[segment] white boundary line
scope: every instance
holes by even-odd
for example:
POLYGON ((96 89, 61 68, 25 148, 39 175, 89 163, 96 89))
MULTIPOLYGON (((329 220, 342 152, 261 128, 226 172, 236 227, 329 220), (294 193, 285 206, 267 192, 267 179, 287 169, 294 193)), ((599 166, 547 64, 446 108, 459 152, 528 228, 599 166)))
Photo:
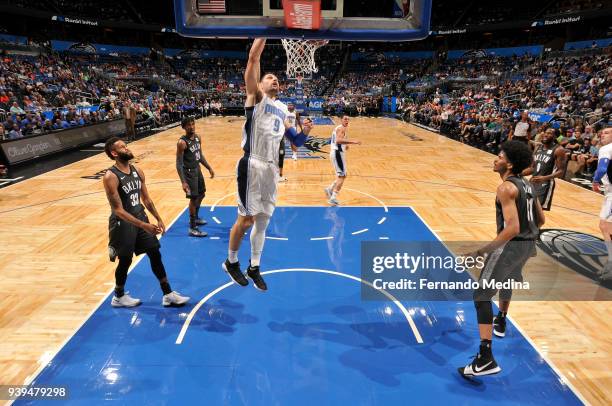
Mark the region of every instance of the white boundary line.
MULTIPOLYGON (((113 286, 104 297, 102 297, 98 304, 88 313, 87 317, 83 319, 82 323, 75 329, 71 335, 66 338, 56 351, 52 352, 53 355, 49 357, 47 362, 41 364, 37 370, 26 378, 23 385, 29 385, 39 376, 42 371, 57 355, 74 336, 101 306, 106 302, 107 298, 114 290, 114 283, 113 286)), ((167 228, 169 230, 174 224, 189 207, 185 206, 172 221, 167 228)), ((140 262, 145 257, 144 253, 135 260, 128 271, 128 275, 140 262)), ((11 400, 7 405, 11 405, 15 400, 11 400)), ((161 235, 157 238, 161 239, 161 235)))
MULTIPOLYGON (((353 191, 368 196, 373 199, 380 203, 386 213, 388 212, 388 207, 383 201, 376 197, 368 193, 353 189, 345 187, 344 189, 353 191)), ((364 206, 367 207, 376 207, 374 206, 364 206)), ((350 206, 343 206, 346 207, 352 207, 350 206)), ((354 207, 359 207, 357 206, 351 206, 354 207)), ((400 206, 403 207, 407 207, 405 206, 400 206)))
POLYGON ((326 237, 315 237, 309 239, 312 241, 329 240, 330 240, 334 238, 333 236, 328 236, 326 237))
MULTIPOLYGON (((544 355, 532 340, 509 314, 507 317, 511 321, 514 326, 531 346, 535 349, 536 353, 544 360, 559 377, 563 384, 570 388, 577 398, 586 405, 589 404, 571 382, 558 368, 545 354, 544 355)), ((435 231, 428 225, 414 208, 410 206, 410 208, 418 217, 421 221, 434 235, 448 250, 451 254, 456 255, 453 251, 449 249, 435 231)), ((468 272, 468 275, 472 276, 468 272)))
MULTIPOLYGON (((237 194, 237 192, 232 192, 216 200, 214 204, 211 206, 210 211, 211 212, 213 212, 220 202, 229 197, 233 195, 237 194)), ((228 205, 226 206, 218 206, 221 207, 232 207, 228 205)), ((234 206, 236 206, 235 204, 234 206)))
MULTIPOLYGON (((292 272, 301 272, 320 273, 338 276, 357 281, 379 291, 392 301, 400 310, 406 319, 415 337, 416 341, 420 344, 424 342, 420 333, 408 311, 402 303, 396 299, 393 295, 382 289, 378 290, 369 282, 355 276, 339 272, 319 269, 303 268, 291 268, 289 269, 282 269, 262 272, 261 275, 292 272)), ((186 319, 176 340, 175 344, 180 345, 183 341, 190 324, 197 311, 211 298, 218 293, 234 284, 234 282, 228 282, 209 293, 193 308, 186 319)))
POLYGON ((547 355, 543 354, 528 335, 522 329, 517 322, 513 320, 511 316, 507 315, 507 318, 512 322, 514 326, 521 334, 531 346, 535 349, 537 353, 551 368, 559 377, 564 385, 570 388, 570 389, 577 397, 582 403, 586 405, 591 405, 587 401, 569 380, 548 357, 547 355))
MULTIPOLYGON (((563 384, 567 385, 577 397, 581 401, 586 405, 590 404, 586 400, 570 381, 546 355, 542 353, 532 340, 512 317, 507 316, 516 328, 537 353, 551 368, 560 378, 563 384)), ((66 338, 49 359, 47 363, 43 364, 32 374, 27 377, 22 385, 30 385, 48 364, 63 348, 91 317, 105 301, 107 296, 115 289, 111 288, 108 294, 102 298, 96 307, 91 310, 80 326, 76 328, 72 334, 66 338)), ((386 207, 401 208, 408 208, 412 210, 422 222, 443 245, 448 249, 446 245, 439 236, 428 224, 412 206, 404 205, 385 205, 385 211, 388 211, 386 207)), ((233 282, 229 282, 212 292, 193 308, 185 322, 190 321, 197 310, 207 300, 215 294, 233 284, 233 282)), ((414 324, 413 331, 419 343, 423 343, 422 338, 419 333, 414 322, 407 311, 402 311, 411 324, 411 329, 414 324)), ((167 228, 169 230, 173 225, 188 208, 187 205, 173 220, 167 228)), ((330 207, 322 205, 292 205, 290 206, 276 206, 279 207, 330 207)), ((388 292, 381 290, 383 294, 391 296, 391 298, 398 307, 405 309, 401 303, 393 298, 388 292)), ((133 263, 129 271, 130 272, 137 266, 144 256, 143 254, 133 263)), ((369 208, 377 206, 351 205, 345 205, 341 207, 369 208)), ((211 208, 212 212, 218 202, 237 192, 235 192, 220 199, 211 208)), ((178 337, 185 336, 183 329, 187 330, 184 325, 178 337)), ((220 205, 217 207, 235 207, 235 205, 220 205)), ((320 240, 329 239, 333 239, 333 237, 321 237, 320 240)), ((348 275, 342 274, 343 276, 358 279, 359 278, 348 275)), ((12 404, 15 400, 9 400, 7 406, 12 404)), ((266 274, 279 271, 268 271, 261 274, 266 274)), ((387 237, 379 237, 379 239, 390 239, 387 237)), ((209 239, 219 239, 219 237, 212 237, 209 239)))
MULTIPOLYGON (((383 208, 386 214, 388 212, 388 206, 380 199, 368 193, 358 190, 350 188, 343 188, 369 197, 378 202, 383 208)), ((210 210, 212 213, 218 207, 232 207, 230 206, 217 205, 222 201, 230 196, 238 194, 236 192, 232 192, 216 200, 211 207, 210 210)), ((357 235, 368 231, 370 229, 366 228, 350 233, 353 235, 357 235)), ((305 205, 301 206, 294 205, 290 206, 276 206, 279 207, 330 207, 328 206, 307 206, 305 205)), ((266 237, 266 239, 287 241, 289 238, 271 237, 266 237)), ((386 221, 387 217, 382 217, 377 224, 380 225, 386 221)), ((320 186, 325 186, 317 183, 307 183, 303 185, 320 186)), ((318 240, 327 239, 329 238, 322 238, 317 237, 313 238, 310 238, 310 240, 314 241, 318 240)), ((341 206, 344 207, 371 207, 376 208, 376 206, 341 206)), ((216 217, 212 217, 213 220, 219 224, 221 223, 216 217)), ((407 206, 396 206, 399 207, 409 207, 407 206)))

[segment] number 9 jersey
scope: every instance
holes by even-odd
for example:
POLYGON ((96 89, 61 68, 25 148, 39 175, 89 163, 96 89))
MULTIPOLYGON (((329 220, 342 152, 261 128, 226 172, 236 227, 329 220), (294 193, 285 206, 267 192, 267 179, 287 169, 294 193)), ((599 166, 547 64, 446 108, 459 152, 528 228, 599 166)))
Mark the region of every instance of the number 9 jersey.
POLYGON ((285 133, 285 127, 284 122, 289 112, 285 104, 264 95, 263 99, 254 106, 245 108, 247 118, 243 129, 242 144, 244 155, 238 162, 237 167, 238 205, 238 213, 242 216, 255 216, 261 213, 271 217, 275 209, 279 171, 279 148, 285 133))
POLYGON ((278 154, 280 143, 285 133, 285 128, 284 121, 288 117, 289 113, 287 106, 279 100, 272 99, 264 95, 262 100, 254 106, 245 108, 247 119, 243 128, 242 141, 242 147, 246 156, 251 156, 266 162, 272 161, 278 164, 278 154))

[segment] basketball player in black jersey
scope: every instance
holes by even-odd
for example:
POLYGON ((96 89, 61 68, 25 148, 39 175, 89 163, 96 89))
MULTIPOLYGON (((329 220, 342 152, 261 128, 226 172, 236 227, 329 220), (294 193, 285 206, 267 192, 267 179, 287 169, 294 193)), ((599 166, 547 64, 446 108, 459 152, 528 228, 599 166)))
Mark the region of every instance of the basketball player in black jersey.
POLYGON ((123 140, 113 136, 105 144, 105 153, 116 163, 104 174, 103 183, 112 212, 109 221, 109 256, 113 263, 118 256, 119 262, 115 272, 115 293, 111 303, 112 307, 133 307, 139 305, 141 301, 128 295, 124 290, 128 272, 134 254, 139 255, 145 252, 149 258, 152 270, 159 281, 163 293, 162 306, 182 306, 190 299, 172 290, 168 281, 163 263, 161 258, 160 245, 156 235, 165 232, 165 226, 148 193, 145 183, 144 173, 129 163, 134 157, 123 140), (145 212, 145 207, 157 220, 157 225, 151 224, 145 212))
MULTIPOLYGON (((491 348, 493 331, 493 305, 491 300, 498 290, 483 285, 483 281, 499 283, 511 280, 522 283, 522 268, 535 251, 535 242, 539 234, 539 229, 544 223, 544 213, 531 185, 521 174, 533 162, 530 147, 522 141, 509 141, 501 145, 501 150, 494 163, 494 171, 500 175, 502 183, 497 189, 495 205, 496 209, 497 235, 493 241, 475 252, 465 256, 476 258, 487 255, 479 280, 479 288, 474 291, 474 297, 481 341, 479 352, 473 361, 465 367, 459 368, 459 373, 464 377, 488 375, 498 373, 501 369, 494 359, 491 348)), ((512 289, 502 289, 500 293, 500 316, 505 320, 512 293, 512 289)))
POLYGON ((212 179, 215 175, 214 171, 205 158, 201 148, 201 141, 199 136, 195 134, 195 119, 192 117, 185 117, 182 121, 181 126, 185 130, 186 134, 180 138, 177 144, 176 161, 176 168, 187 198, 190 199, 189 206, 190 218, 189 231, 189 235, 196 237, 206 237, 207 233, 199 230, 198 225, 207 225, 207 222, 199 217, 199 210, 206 191, 203 175, 199 166, 201 164, 208 170, 212 179))
POLYGON ((550 128, 542 135, 542 145, 538 146, 535 151, 533 164, 523 172, 523 176, 533 175, 530 180, 533 186, 536 195, 543 209, 547 211, 550 210, 555 187, 555 178, 560 178, 565 171, 566 159, 564 148, 556 143, 557 134, 557 130, 550 128))

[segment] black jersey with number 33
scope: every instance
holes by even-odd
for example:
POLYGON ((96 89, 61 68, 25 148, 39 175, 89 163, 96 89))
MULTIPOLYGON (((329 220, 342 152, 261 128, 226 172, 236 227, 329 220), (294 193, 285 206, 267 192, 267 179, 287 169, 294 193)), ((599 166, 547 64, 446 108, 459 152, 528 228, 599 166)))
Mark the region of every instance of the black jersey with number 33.
POLYGON ((119 181, 118 191, 124 210, 133 215, 140 214, 145 208, 142 206, 140 198, 142 185, 141 180, 135 167, 130 164, 130 173, 127 174, 118 169, 116 166, 112 166, 110 169, 117 177, 119 181))
MULTIPOLYGON (((517 188, 519 192, 515 200, 520 226, 520 233, 512 240, 536 240, 539 234, 537 211, 535 204, 535 197, 532 185, 524 177, 510 176, 505 180, 513 183, 517 188)), ((502 207, 501 203, 496 199, 496 211, 497 233, 499 234, 505 228, 505 224, 502 207)))

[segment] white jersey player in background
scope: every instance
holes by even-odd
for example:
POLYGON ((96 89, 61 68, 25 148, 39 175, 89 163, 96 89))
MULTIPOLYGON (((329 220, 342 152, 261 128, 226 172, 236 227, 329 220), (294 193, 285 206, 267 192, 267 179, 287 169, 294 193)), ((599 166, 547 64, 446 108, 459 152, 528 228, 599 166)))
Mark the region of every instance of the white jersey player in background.
POLYGON ((611 183, 612 179, 612 126, 601 131, 601 142, 602 146, 599 151, 598 160, 598 166, 595 174, 593 178, 593 190, 599 192, 602 184, 605 196, 600 215, 600 219, 599 226, 603 236, 608 252, 608 260, 601 272, 599 274, 599 279, 602 284, 608 284, 612 283, 612 187, 611 183))
POLYGON ((248 281, 242 272, 238 260, 238 252, 243 238, 247 230, 253 225, 250 236, 251 248, 250 264, 245 275, 254 282, 255 287, 261 290, 267 290, 267 286, 260 273, 260 261, 265 240, 266 230, 275 208, 277 188, 279 148, 286 129, 289 125, 287 119, 288 107, 276 98, 280 87, 278 79, 275 75, 269 73, 260 78, 260 58, 266 43, 266 39, 256 39, 251 48, 245 74, 246 90, 247 94, 245 104, 246 121, 243 129, 242 144, 244 155, 237 163, 238 209, 237 219, 231 230, 228 251, 228 259, 221 265, 234 281, 242 286, 248 285, 248 281))
POLYGON ((334 167, 336 174, 336 180, 324 190, 328 198, 328 203, 335 206, 339 204, 337 196, 342 187, 347 175, 347 171, 345 154, 348 149, 349 144, 361 145, 361 141, 349 141, 347 131, 349 123, 349 116, 345 114, 342 118, 341 125, 337 126, 333 131, 330 144, 330 159, 334 167))

